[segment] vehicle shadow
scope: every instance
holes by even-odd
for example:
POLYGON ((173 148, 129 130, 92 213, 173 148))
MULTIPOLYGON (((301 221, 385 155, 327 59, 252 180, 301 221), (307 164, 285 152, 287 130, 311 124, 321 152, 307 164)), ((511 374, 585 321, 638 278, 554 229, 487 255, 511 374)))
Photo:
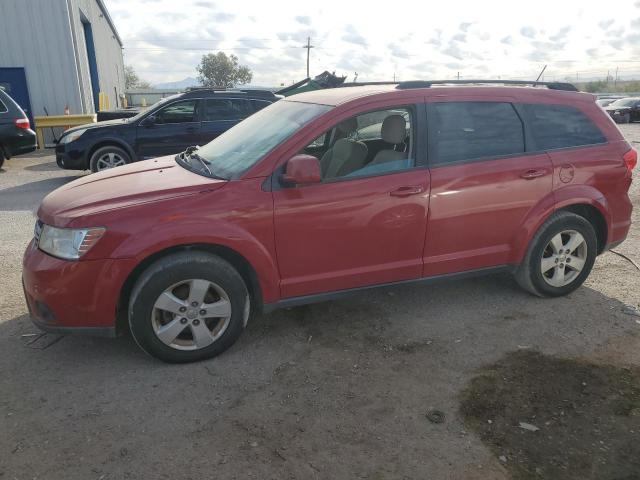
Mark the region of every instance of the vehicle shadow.
POLYGON ((53 190, 65 184, 78 178, 78 176, 68 176, 64 177, 55 177, 23 184, 3 189, 0 189, 0 211, 11 211, 32 210, 38 207, 44 197, 53 190))
POLYGON ((24 167, 24 170, 39 172, 53 171, 57 171, 61 170, 55 161, 51 161, 53 162, 42 163, 28 166, 24 167))

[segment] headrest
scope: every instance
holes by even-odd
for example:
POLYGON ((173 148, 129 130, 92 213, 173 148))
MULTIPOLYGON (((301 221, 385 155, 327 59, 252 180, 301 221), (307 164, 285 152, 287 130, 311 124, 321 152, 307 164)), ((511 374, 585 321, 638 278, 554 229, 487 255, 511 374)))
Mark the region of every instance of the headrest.
POLYGON ((403 143, 406 138, 406 122, 404 117, 396 114, 397 115, 391 115, 385 118, 382 124, 381 133, 382 138, 386 143, 397 144, 403 143))
POLYGON ((368 149, 364 143, 348 139, 338 139, 333 146, 333 154, 334 158, 347 159, 354 162, 358 162, 363 160, 367 157, 368 149))
POLYGON ((356 130, 358 126, 356 117, 352 117, 350 118, 345 120, 337 125, 337 129, 342 133, 350 133, 356 130))

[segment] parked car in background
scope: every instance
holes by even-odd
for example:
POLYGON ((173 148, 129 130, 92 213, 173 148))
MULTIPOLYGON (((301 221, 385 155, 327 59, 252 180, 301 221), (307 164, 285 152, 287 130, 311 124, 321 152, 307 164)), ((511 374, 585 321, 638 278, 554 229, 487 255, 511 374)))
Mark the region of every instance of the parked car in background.
POLYGON ((598 98, 596 101, 596 103, 600 106, 604 108, 605 107, 617 100, 619 100, 616 98, 598 98))
POLYGON ((618 123, 628 123, 640 120, 640 98, 636 97, 631 97, 629 98, 624 98, 616 100, 605 107, 605 109, 614 120, 618 123))
POLYGON ((22 109, 4 90, 0 89, 0 166, 1 168, 5 160, 18 155, 28 153, 33 151, 37 148, 36 134, 31 128, 29 120, 25 113, 22 109))
POLYGON ((90 124, 70 129, 64 132, 56 147, 56 161, 61 168, 80 170, 90 169, 95 172, 124 165, 132 162, 181 152, 192 146, 206 144, 248 116, 281 98, 267 90, 232 90, 200 88, 193 88, 183 93, 164 98, 149 108, 130 118, 118 119, 90 124))
POLYGON ((318 90, 288 97, 251 116, 203 147, 75 180, 47 195, 39 208, 34 237, 24 253, 23 286, 32 320, 45 331, 113 336, 128 329, 143 350, 167 362, 186 362, 212 357, 229 348, 242 333, 253 310, 265 311, 332 299, 368 287, 461 278, 494 272, 511 272, 526 291, 545 298, 566 295, 580 286, 588 276, 598 255, 625 240, 630 227, 632 207, 628 193, 638 156, 591 94, 577 92, 572 85, 551 83, 544 88, 466 85, 427 81, 318 90))

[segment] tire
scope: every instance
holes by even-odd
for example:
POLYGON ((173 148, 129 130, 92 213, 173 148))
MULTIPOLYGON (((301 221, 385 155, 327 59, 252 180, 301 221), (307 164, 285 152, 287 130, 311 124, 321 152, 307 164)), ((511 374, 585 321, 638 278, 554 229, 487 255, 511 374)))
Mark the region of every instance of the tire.
POLYGON ((94 173, 130 163, 131 162, 131 158, 127 152, 121 148, 114 145, 107 145, 109 146, 102 147, 96 150, 92 155, 89 162, 89 166, 92 172, 94 173))
POLYGON ((5 160, 4 154, 1 147, 0 148, 0 167, 1 169, 3 165, 5 160))
POLYGON ((245 284, 239 273, 226 261, 214 255, 202 252, 186 252, 171 255, 158 260, 146 269, 136 283, 132 291, 128 312, 129 325, 133 338, 142 349, 152 356, 169 363, 184 363, 208 359, 225 351, 238 339, 245 327, 250 314, 250 298, 245 284), (194 300, 203 302, 197 305, 189 303, 194 300), (208 317, 214 309, 216 315, 208 317))
POLYGON ((585 280, 591 271, 597 255, 597 238, 593 225, 583 217, 566 211, 562 211, 554 214, 542 225, 532 240, 523 261, 514 274, 517 282, 524 290, 541 297, 554 297, 566 295, 579 287, 585 280), (570 255, 566 253, 567 248, 571 250, 570 255), (583 242, 577 245, 581 237, 583 242), (564 245, 565 249, 557 248, 564 245))

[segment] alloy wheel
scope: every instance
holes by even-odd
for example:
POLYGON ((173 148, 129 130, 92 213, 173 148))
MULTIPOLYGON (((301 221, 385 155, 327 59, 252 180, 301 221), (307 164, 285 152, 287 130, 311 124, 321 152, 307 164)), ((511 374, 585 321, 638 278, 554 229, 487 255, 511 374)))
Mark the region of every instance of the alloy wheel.
POLYGON ((169 347, 179 350, 196 350, 204 348, 212 344, 223 335, 230 323, 232 311, 231 303, 228 294, 216 283, 201 279, 190 279, 170 286, 159 296, 154 305, 151 320, 154 331, 159 340, 169 347))
POLYGON ((574 230, 567 230, 559 233, 552 237, 543 252, 541 263, 541 270, 544 281, 554 287, 562 287, 567 285, 575 280, 583 269, 587 259, 587 244, 585 239, 582 234, 574 230))
POLYGON ((106 153, 99 158, 96 163, 97 171, 100 171, 116 167, 125 165, 126 163, 125 159, 121 157, 118 153, 110 152, 106 153))

